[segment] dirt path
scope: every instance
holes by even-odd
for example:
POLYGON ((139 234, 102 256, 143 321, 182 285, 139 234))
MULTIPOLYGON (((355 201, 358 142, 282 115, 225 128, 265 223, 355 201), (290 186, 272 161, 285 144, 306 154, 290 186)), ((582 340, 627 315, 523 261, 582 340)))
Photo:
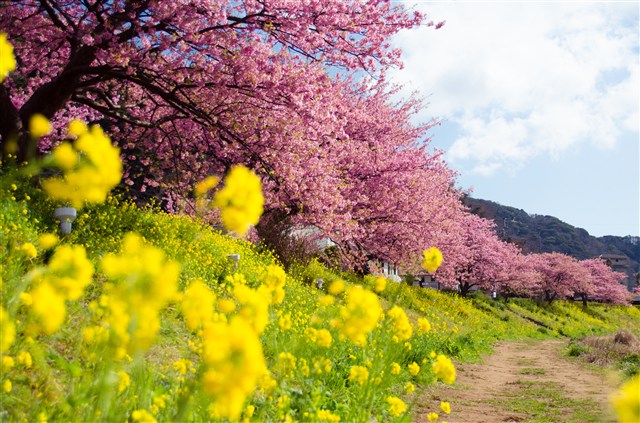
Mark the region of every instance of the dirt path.
POLYGON ((608 397, 615 388, 615 379, 600 372, 594 372, 562 356, 562 349, 567 340, 547 340, 526 342, 504 342, 497 345, 494 354, 485 357, 483 364, 457 364, 457 383, 451 387, 439 384, 429 388, 418 400, 413 420, 417 422, 427 422, 426 414, 433 411, 441 415, 440 421, 446 420, 450 423, 545 422, 615 422, 608 405, 608 397), (453 412, 447 416, 439 410, 440 401, 449 401, 453 412))

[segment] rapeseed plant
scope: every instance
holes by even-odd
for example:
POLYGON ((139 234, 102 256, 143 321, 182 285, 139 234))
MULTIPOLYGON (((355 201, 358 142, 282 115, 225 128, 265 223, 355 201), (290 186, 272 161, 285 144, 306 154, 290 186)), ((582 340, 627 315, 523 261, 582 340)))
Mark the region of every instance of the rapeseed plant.
POLYGON ((42 114, 37 113, 32 115, 29 121, 29 131, 32 137, 36 138, 40 138, 47 135, 51 132, 52 128, 50 123, 48 119, 42 114))
POLYGON ((412 337, 413 329, 406 314, 402 308, 394 305, 386 314, 391 321, 392 329, 394 333, 394 341, 397 342, 404 341, 412 337))
POLYGON ((240 316, 235 316, 228 322, 213 322, 206 325, 202 332, 203 360, 206 370, 203 376, 203 388, 213 399, 212 407, 210 411, 212 417, 224 417, 234 420, 238 419, 243 409, 245 401, 255 388, 260 377, 264 375, 267 369, 262 350, 262 345, 252 325, 240 316))
POLYGON ((633 422, 640 421, 640 375, 636 375, 628 381, 622 385, 618 392, 617 392, 611 397, 611 401, 615 409, 619 422, 633 422))
POLYGON ((431 273, 435 272, 441 264, 443 259, 442 253, 435 247, 431 247, 423 252, 423 260, 422 265, 424 269, 431 273))
POLYGON ((195 330, 202 327, 209 322, 213 321, 216 296, 201 279, 196 279, 189 285, 182 295, 182 299, 180 304, 182 313, 185 319, 187 326, 190 330, 195 330))
MULTIPOLYGON (((63 170, 63 176, 50 178, 42 181, 43 189, 54 199, 68 202, 77 209, 81 208, 87 203, 103 203, 106 199, 107 195, 120 181, 122 177, 122 165, 119 155, 119 149, 113 146, 110 139, 97 124, 87 128, 81 121, 73 121, 68 128, 69 135, 77 138, 72 145, 65 141, 54 149, 51 154, 53 164, 63 170)), ((43 135, 41 130, 36 135, 43 135)), ((42 122, 38 126, 42 126, 42 122)))
POLYGON ((2 328, 2 332, 0 334, 0 353, 4 354, 15 341, 15 325, 13 321, 11 321, 10 317, 4 307, 0 306, 0 327, 2 328))
POLYGON ((340 318, 333 321, 334 326, 338 328, 341 336, 349 339, 357 345, 362 346, 366 344, 367 340, 367 336, 377 325, 382 313, 382 309, 379 303, 378 298, 374 293, 366 290, 361 286, 356 285, 350 288, 346 294, 346 303, 340 307, 340 318))
POLYGON ((451 410, 450 403, 448 402, 441 402, 440 407, 443 412, 447 414, 450 414, 451 410))
POLYGON ((351 366, 349 376, 349 381, 355 382, 360 385, 364 385, 369 379, 369 371, 367 367, 361 366, 351 366))
MULTIPOLYGON (((242 236, 245 235, 250 226, 257 223, 263 211, 264 199, 261 188, 261 182, 259 178, 247 168, 241 165, 234 166, 225 179, 223 188, 215 194, 212 204, 220 210, 220 216, 224 225, 228 230, 233 231, 242 236)), ((208 182, 203 189, 201 185, 196 188, 200 192, 212 183, 208 182)))
POLYGON ((406 412, 407 408, 406 404, 399 398, 394 396, 390 396, 385 399, 388 404, 388 410, 391 415, 396 417, 402 415, 406 412))
POLYGON ((7 35, 4 33, 0 33, 0 83, 8 76, 9 72, 15 70, 16 64, 16 60, 14 54, 13 47, 7 40, 7 35))
POLYGON ((454 366, 450 359, 440 353, 432 364, 432 370, 436 377, 437 377, 445 383, 450 384, 454 383, 456 375, 456 371, 454 366))
POLYGON ((178 263, 166 259, 165 254, 159 249, 145 244, 142 238, 133 232, 125 235, 121 253, 117 255, 112 253, 106 254, 101 261, 102 273, 114 283, 107 286, 100 300, 104 313, 101 325, 110 328, 112 345, 117 345, 117 356, 123 358, 125 351, 129 353, 149 349, 160 329, 160 311, 170 302, 176 299, 180 267, 178 263))

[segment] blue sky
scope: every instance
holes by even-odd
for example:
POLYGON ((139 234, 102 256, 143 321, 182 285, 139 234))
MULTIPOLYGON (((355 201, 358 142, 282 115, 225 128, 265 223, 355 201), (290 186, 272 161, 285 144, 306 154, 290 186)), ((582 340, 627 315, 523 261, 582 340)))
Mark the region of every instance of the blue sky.
POLYGON ((530 213, 552 215, 572 225, 585 228, 592 235, 640 235, 639 31, 639 2, 516 2, 450 1, 446 2, 401 2, 427 13, 427 20, 447 21, 443 29, 422 28, 401 32, 394 40, 394 45, 403 49, 404 68, 393 72, 390 79, 405 86, 407 93, 417 90, 429 104, 415 120, 426 121, 435 116, 445 122, 431 132, 433 145, 446 151, 449 165, 460 173, 459 186, 473 189, 473 196, 520 208, 530 213))

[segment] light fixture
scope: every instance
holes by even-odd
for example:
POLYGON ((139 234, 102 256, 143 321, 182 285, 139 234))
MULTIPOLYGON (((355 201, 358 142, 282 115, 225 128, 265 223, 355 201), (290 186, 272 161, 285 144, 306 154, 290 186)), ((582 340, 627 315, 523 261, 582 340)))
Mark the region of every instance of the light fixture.
POLYGON ((60 221, 60 230, 62 234, 70 234, 72 227, 72 223, 76 218, 77 213, 75 208, 69 207, 64 207, 60 208, 56 208, 54 212, 54 217, 60 221))

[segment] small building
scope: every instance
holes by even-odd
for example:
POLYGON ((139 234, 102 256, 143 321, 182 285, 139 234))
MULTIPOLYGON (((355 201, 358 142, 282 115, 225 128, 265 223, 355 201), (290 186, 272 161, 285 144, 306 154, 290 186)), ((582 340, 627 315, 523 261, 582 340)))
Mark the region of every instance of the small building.
POLYGON ((311 242, 319 251, 323 251, 336 245, 335 242, 325 235, 321 229, 315 226, 310 225, 306 226, 299 227, 291 231, 290 234, 293 238, 300 240, 305 239, 311 242))
POLYGON ((375 274, 383 276, 395 282, 401 282, 402 280, 399 274, 399 270, 396 264, 384 259, 373 259, 368 261, 368 266, 372 274, 375 274))
POLYGON ((440 284, 431 274, 427 273, 421 273, 423 274, 414 275, 414 281, 413 286, 416 287, 428 288, 439 289, 441 288, 440 284))

